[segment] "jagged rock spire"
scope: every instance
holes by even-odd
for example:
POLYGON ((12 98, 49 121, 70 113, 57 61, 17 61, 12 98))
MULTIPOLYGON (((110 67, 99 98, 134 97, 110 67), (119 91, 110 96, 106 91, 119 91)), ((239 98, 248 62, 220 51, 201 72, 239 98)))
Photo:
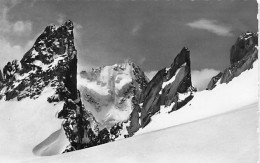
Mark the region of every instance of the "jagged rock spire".
POLYGON ((146 88, 143 92, 141 98, 143 105, 141 111, 141 115, 142 127, 146 126, 150 122, 150 117, 160 110, 160 105, 170 106, 174 101, 176 104, 174 110, 178 109, 177 104, 178 106, 178 93, 183 93, 193 89, 191 81, 190 58, 190 52, 185 46, 181 51, 175 58, 170 68, 167 69, 165 68, 159 71, 148 84, 146 88))
POLYGON ((174 61, 171 65, 171 67, 179 67, 183 64, 186 63, 189 67, 190 65, 190 52, 187 47, 183 47, 180 53, 175 57, 174 61))

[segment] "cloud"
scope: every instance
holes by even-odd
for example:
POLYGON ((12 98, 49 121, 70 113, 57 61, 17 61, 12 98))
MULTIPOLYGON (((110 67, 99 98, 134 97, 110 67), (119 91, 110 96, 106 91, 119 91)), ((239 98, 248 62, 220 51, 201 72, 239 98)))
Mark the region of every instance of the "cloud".
POLYGON ((5 66, 7 62, 12 60, 14 59, 18 59, 16 55, 13 54, 21 54, 23 51, 22 47, 17 45, 14 46, 12 45, 7 41, 3 39, 0 39, 1 50, 0 53, 1 60, 0 61, 0 68, 3 68, 4 64, 5 66))
POLYGON ((212 77, 218 74, 220 71, 213 69, 203 69, 201 70, 192 70, 191 73, 191 78, 193 86, 197 88, 199 90, 197 91, 205 90, 212 77))
POLYGON ((145 63, 146 59, 145 57, 140 57, 137 62, 139 65, 143 65, 145 63))
POLYGON ((8 20, 8 15, 11 9, 23 1, 19 0, 2 0, 0 3, 0 43, 1 47, 0 54, 0 68, 4 68, 3 67, 7 62, 12 60, 15 59, 21 59, 24 53, 32 46, 33 42, 33 41, 30 40, 25 43, 25 47, 17 44, 13 44, 10 38, 8 40, 9 35, 14 35, 15 37, 23 35, 27 35, 31 33, 32 29, 32 23, 28 20, 25 21, 21 20, 12 22, 8 20))
POLYGON ((34 42, 34 40, 29 40, 26 44, 25 46, 15 45, 12 44, 4 38, 2 37, 0 37, 0 43, 1 47, 0 54, 0 69, 1 69, 5 66, 8 61, 11 61, 15 59, 20 60, 23 56, 32 46, 34 42))
POLYGON ((148 71, 150 72, 145 72, 145 74, 148 78, 149 79, 151 80, 156 74, 158 71, 148 71))
POLYGON ((142 23, 138 23, 136 24, 135 24, 131 31, 132 35, 137 35, 138 33, 141 29, 142 25, 142 23))
POLYGON ((201 19, 199 20, 198 20, 185 24, 192 28, 206 30, 217 35, 222 36, 232 36, 233 34, 231 32, 231 27, 226 26, 219 24, 219 22, 215 20, 201 19))
POLYGON ((29 21, 17 21, 17 22, 13 24, 13 31, 19 33, 21 33, 27 31, 31 31, 32 29, 32 23, 29 21))
POLYGON ((56 21, 57 21, 59 25, 62 25, 63 24, 65 20, 67 20, 66 16, 63 14, 58 14, 58 17, 56 21))
POLYGON ((8 14, 10 10, 11 9, 23 1, 13 0, 9 1, 3 0, 4 1, 0 1, 0 25, 1 23, 0 30, 0 35, 11 33, 20 34, 29 34, 32 30, 32 22, 28 20, 25 21, 21 20, 14 22, 9 21, 8 18, 8 14))

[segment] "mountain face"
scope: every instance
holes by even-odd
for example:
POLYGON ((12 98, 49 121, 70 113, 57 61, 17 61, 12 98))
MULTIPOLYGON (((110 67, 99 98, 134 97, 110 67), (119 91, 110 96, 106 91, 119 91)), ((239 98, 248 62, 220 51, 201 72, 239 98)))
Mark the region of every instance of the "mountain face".
MULTIPOLYGON (((33 46, 23 57, 20 61, 21 65, 20 67, 17 60, 7 63, 3 70, 3 76, 1 75, 2 79, 0 83, 0 98, 7 101, 14 100, 20 101, 26 98, 36 99, 40 97, 42 92, 46 88, 53 90, 54 94, 50 96, 45 100, 55 105, 60 102, 64 103, 63 109, 58 113, 58 117, 62 116, 68 107, 75 112, 73 109, 79 109, 82 113, 83 107, 77 89, 77 52, 74 45, 73 24, 71 21, 67 21, 62 25, 58 27, 53 25, 47 26, 42 34, 37 39, 33 46)), ((63 126, 67 125, 65 120, 63 126)))
MULTIPOLYGON (((63 153, 91 147, 124 138, 133 136, 137 131, 146 127, 153 121, 153 117, 163 112, 167 109, 167 114, 172 114, 192 100, 196 90, 192 85, 191 79, 190 56, 190 52, 187 48, 183 48, 173 61, 170 67, 159 70, 150 82, 144 72, 136 64, 129 62, 108 66, 104 66, 77 74, 77 51, 74 44, 73 25, 72 21, 67 21, 62 25, 57 27, 53 25, 47 26, 44 31, 37 39, 32 48, 24 55, 19 64, 17 60, 8 63, 0 73, 0 100, 13 101, 19 101, 31 98, 31 100, 37 99, 42 96, 42 92, 46 88, 52 89, 54 93, 45 100, 49 103, 55 105, 59 103, 62 106, 55 116, 63 120, 62 127, 69 142, 68 146, 64 148, 63 153)), ((227 83, 244 71, 252 67, 252 63, 257 59, 257 34, 247 33, 239 38, 231 50, 231 66, 223 72, 212 78, 207 89, 213 89, 217 83, 227 83)))
POLYGON ((258 35, 254 33, 247 32, 239 37, 236 42, 232 47, 230 51, 230 63, 231 65, 222 72, 219 73, 219 74, 212 78, 208 85, 207 90, 211 90, 218 84, 226 83, 230 82, 233 78, 238 76, 243 72, 246 70, 251 69, 253 66, 254 61, 257 60, 258 56, 258 48, 257 50, 258 44, 258 35))

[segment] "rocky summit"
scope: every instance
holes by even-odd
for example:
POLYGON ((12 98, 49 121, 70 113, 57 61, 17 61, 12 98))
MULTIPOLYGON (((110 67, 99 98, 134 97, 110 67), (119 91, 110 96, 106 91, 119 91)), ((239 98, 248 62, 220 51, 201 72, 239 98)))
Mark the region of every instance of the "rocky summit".
POLYGON ((246 70, 251 69, 253 66, 254 61, 256 61, 258 57, 258 36, 256 33, 246 32, 246 33, 240 36, 232 47, 230 51, 230 63, 231 65, 222 72, 219 73, 219 74, 212 78, 208 85, 207 90, 212 90, 218 84, 226 83, 230 82, 233 78, 238 76, 243 72, 246 70))
POLYGON ((70 21, 68 21, 59 27, 52 25, 48 26, 44 31, 37 39, 33 46, 23 57, 21 61, 20 60, 21 65, 18 64, 17 60, 12 61, 7 63, 3 70, 3 80, 1 90, 0 97, 5 97, 5 100, 9 100, 14 99, 20 100, 26 97, 37 98, 41 93, 44 87, 49 85, 56 89, 56 94, 52 97, 48 98, 50 102, 56 102, 64 99, 68 97, 75 99, 77 95, 76 77, 77 69, 77 52, 74 45, 73 27, 73 23, 70 21))

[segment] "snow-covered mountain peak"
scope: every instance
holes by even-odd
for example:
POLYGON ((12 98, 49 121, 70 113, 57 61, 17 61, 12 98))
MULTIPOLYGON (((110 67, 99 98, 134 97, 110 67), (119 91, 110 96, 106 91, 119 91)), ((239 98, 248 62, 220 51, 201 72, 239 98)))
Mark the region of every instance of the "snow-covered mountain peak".
POLYGON ((83 102, 87 108, 91 110, 91 111, 99 122, 109 126, 119 122, 127 121, 133 108, 131 102, 133 96, 139 97, 143 87, 148 84, 147 78, 144 73, 139 67, 134 64, 130 62, 125 63, 112 65, 113 66, 105 66, 97 68, 87 72, 85 71, 80 73, 80 77, 78 79, 78 87, 82 94, 83 102))
MULTIPOLYGON (((147 84, 148 80, 143 71, 135 64, 131 62, 124 62, 126 63, 117 64, 109 66, 104 66, 96 68, 94 68, 90 71, 82 71, 79 76, 83 79, 87 80, 90 82, 95 81, 99 83, 101 82, 102 84, 107 86, 111 89, 111 85, 108 84, 112 82, 112 80, 116 80, 114 82, 118 84, 120 83, 124 85, 125 84, 133 81, 137 82, 140 86, 140 90, 141 89, 147 84), (122 81, 120 80, 125 79, 122 81)), ((79 82, 79 85, 84 84, 79 82)))

